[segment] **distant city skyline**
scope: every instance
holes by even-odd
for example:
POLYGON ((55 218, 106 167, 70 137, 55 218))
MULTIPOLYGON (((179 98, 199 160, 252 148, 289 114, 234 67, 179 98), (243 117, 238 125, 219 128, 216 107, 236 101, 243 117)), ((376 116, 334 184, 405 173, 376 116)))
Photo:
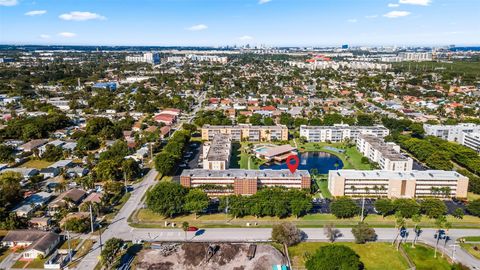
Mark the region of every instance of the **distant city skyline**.
POLYGON ((470 0, 368 0, 364 1, 352 0, 182 0, 86 0, 82 1, 68 0, 57 1, 51 0, 34 1, 28 0, 0 0, 0 44, 77 45, 175 46, 241 46, 247 44, 273 46, 338 46, 342 44, 348 44, 352 46, 439 46, 452 44, 469 46, 480 45, 480 30, 477 25, 480 1, 470 0))

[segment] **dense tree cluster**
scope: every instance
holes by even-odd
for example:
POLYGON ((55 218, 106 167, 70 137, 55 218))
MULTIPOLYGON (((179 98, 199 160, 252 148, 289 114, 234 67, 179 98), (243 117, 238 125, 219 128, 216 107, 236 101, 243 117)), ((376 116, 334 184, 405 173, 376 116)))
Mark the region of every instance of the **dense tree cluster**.
POLYGON ((102 264, 107 266, 107 267, 111 265, 116 262, 118 257, 116 256, 120 251, 121 247, 123 246, 124 242, 122 239, 116 238, 109 238, 105 243, 101 252, 100 256, 102 264))
POLYGON ((467 211, 471 214, 475 216, 480 217, 480 199, 478 199, 470 202, 467 207, 467 211))
POLYGON ((221 207, 223 209, 227 206, 226 202, 228 198, 228 213, 236 217, 241 217, 251 215, 259 217, 267 216, 286 217, 292 215, 298 217, 304 215, 312 208, 311 197, 307 191, 292 189, 288 189, 277 187, 272 188, 267 188, 259 190, 256 194, 249 196, 234 195, 222 198, 221 207))
POLYGON ((209 202, 209 198, 202 190, 196 189, 189 189, 172 182, 161 182, 152 188, 152 189, 148 191, 147 196, 146 203, 149 209, 154 212, 167 217, 171 217, 186 213, 193 213, 198 214, 208 207, 209 202))
POLYGON ((214 111, 212 110, 208 111, 199 111, 196 115, 194 121, 195 124, 200 127, 206 124, 215 125, 231 125, 232 123, 231 119, 226 116, 223 112, 224 111, 216 110, 214 111))
POLYGON ((398 199, 394 200, 386 199, 380 199, 375 202, 375 207, 378 212, 384 216, 396 214, 404 218, 411 218, 416 215, 423 214, 431 218, 437 218, 447 213, 447 208, 444 202, 438 199, 431 198, 427 198, 420 201, 420 203, 412 199, 398 199))
POLYGON ((22 139, 26 141, 33 139, 45 138, 49 137, 50 133, 59 129, 64 128, 70 125, 71 123, 70 119, 64 114, 58 113, 51 113, 51 114, 39 116, 29 117, 24 118, 20 117, 9 121, 7 126, 0 130, 0 140, 7 139, 22 139))
POLYGON ((18 228, 23 225, 24 222, 14 213, 9 213, 8 209, 19 202, 21 199, 21 189, 20 182, 22 178, 19 173, 9 172, 5 172, 0 175, 0 229, 14 229, 18 228))
POLYGON ((346 197, 341 197, 336 199, 330 204, 330 208, 331 212, 335 217, 340 218, 349 218, 353 217, 359 213, 360 212, 360 208, 358 206, 355 202, 355 201, 350 198, 346 197))
POLYGON ((175 167, 181 159, 183 152, 187 145, 190 139, 190 133, 187 131, 177 131, 169 140, 168 142, 159 154, 156 155, 154 159, 155 167, 159 173, 163 175, 167 175, 174 172, 175 167))
POLYGON ((306 268, 309 270, 324 270, 331 269, 354 270, 359 270, 364 269, 364 266, 360 259, 359 255, 355 253, 352 249, 344 245, 326 245, 328 246, 323 246, 316 250, 314 254, 310 255, 305 264, 306 268))
POLYGON ((63 229, 71 231, 77 233, 85 233, 89 231, 91 227, 90 221, 90 217, 83 217, 81 218, 68 218, 63 225, 63 229))

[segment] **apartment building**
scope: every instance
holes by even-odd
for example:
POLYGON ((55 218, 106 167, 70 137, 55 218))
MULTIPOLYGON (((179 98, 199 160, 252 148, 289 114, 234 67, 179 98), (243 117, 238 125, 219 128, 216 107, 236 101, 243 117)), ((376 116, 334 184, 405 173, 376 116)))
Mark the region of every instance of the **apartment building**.
POLYGON ((227 126, 220 126, 204 125, 202 128, 202 139, 211 141, 216 134, 226 134, 230 135, 232 141, 240 141, 244 140, 251 141, 284 141, 288 140, 288 129, 285 125, 269 126, 253 126, 249 124, 239 124, 241 125, 227 126))
POLYGON ((480 133, 480 125, 475 124, 471 123, 462 123, 457 125, 436 125, 424 124, 423 126, 426 135, 435 136, 448 141, 462 143, 464 134, 473 133, 480 133))
POLYGON ((205 190, 209 196, 228 195, 232 194, 247 195, 255 194, 259 188, 266 187, 280 186, 288 188, 309 189, 311 185, 311 178, 308 170, 297 170, 293 174, 288 170, 246 170, 242 169, 214 170, 194 169, 192 170, 184 170, 180 177, 180 182, 182 186, 189 187, 206 187, 205 190))
POLYGON ((400 151, 400 146, 392 142, 386 142, 381 138, 377 137, 373 135, 365 134, 360 134, 357 140, 356 144, 357 150, 361 153, 371 161, 379 164, 380 169, 384 170, 397 171, 411 171, 413 166, 413 160, 409 157, 404 156, 400 151))
POLYGON ((300 128, 300 136, 305 137, 307 141, 312 142, 324 142, 328 141, 333 142, 339 142, 344 141, 350 139, 356 141, 360 134, 368 134, 383 138, 389 134, 389 130, 383 126, 379 125, 375 126, 351 126, 344 124, 338 124, 333 126, 310 126, 302 125, 300 128))
POLYGON ((480 153, 480 132, 475 132, 471 133, 465 133, 462 138, 461 144, 473 149, 479 153, 480 153))
POLYGON ((210 170, 224 170, 228 169, 230 160, 231 152, 231 136, 227 134, 216 134, 211 142, 204 143, 203 148, 204 157, 203 162, 203 169, 210 170))
POLYGON ((328 177, 328 188, 333 196, 382 196, 390 198, 406 198, 429 197, 449 197, 466 198, 468 189, 468 178, 454 171, 429 170, 423 171, 410 171, 400 172, 381 170, 366 171, 358 170, 330 170, 328 177))
POLYGON ((160 62, 160 55, 157 53, 147 52, 142 55, 138 56, 126 56, 126 61, 129 62, 142 63, 159 64, 160 62))

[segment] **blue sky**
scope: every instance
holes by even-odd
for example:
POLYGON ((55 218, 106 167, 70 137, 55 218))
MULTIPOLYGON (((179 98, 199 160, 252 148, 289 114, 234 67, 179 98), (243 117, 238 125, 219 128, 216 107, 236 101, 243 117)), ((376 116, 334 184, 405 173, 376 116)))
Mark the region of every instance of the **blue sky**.
POLYGON ((275 0, 0 0, 0 44, 67 44, 90 45, 225 45, 260 44, 282 46, 319 46, 347 44, 356 45, 480 45, 479 0, 275 0))

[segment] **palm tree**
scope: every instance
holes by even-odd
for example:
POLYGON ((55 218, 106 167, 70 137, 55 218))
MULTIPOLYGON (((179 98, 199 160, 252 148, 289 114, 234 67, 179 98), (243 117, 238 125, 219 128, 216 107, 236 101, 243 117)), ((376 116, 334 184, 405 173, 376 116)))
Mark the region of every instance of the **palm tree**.
POLYGON ((442 228, 443 228, 446 222, 446 218, 445 216, 441 216, 437 218, 435 222, 435 227, 437 230, 437 234, 436 232, 437 237, 436 238, 434 257, 435 258, 437 257, 437 253, 438 245, 441 235, 440 233, 442 228))
MULTIPOLYGON (((401 214, 400 212, 396 212, 395 217, 396 215, 396 222, 397 234, 395 238, 392 243, 392 245, 395 243, 400 235, 401 231, 405 226, 405 219, 401 214)), ((397 251, 399 248, 400 242, 398 242, 397 245, 397 251)))
POLYGON ((376 195, 376 197, 378 197, 379 187, 376 185, 374 185, 373 189, 376 195))
POLYGON ((383 184, 381 187, 380 185, 380 191, 382 192, 382 196, 383 194, 386 190, 386 188, 383 184))
POLYGON ((351 187, 350 185, 350 187, 352 191, 352 194, 354 197, 355 193, 356 187, 352 185, 351 187))
POLYGON ((185 222, 182 223, 182 228, 185 234, 185 241, 187 241, 187 232, 189 227, 189 223, 185 221, 185 222))
POLYGON ((66 185, 65 181, 62 181, 58 183, 55 187, 55 192, 64 192, 66 189, 66 185))
MULTIPOLYGON (((447 242, 449 239, 448 235, 449 231, 449 230, 451 227, 452 226, 450 222, 446 221, 444 224, 445 232, 445 239, 443 249, 445 251, 446 250, 446 246, 447 242)), ((444 252, 442 253, 442 257, 444 257, 444 253, 446 252, 444 252)))
POLYGON ((420 228, 419 224, 421 220, 421 215, 417 214, 412 216, 412 221, 416 222, 415 223, 414 230, 415 233, 414 238, 412 242, 412 248, 414 248, 417 240, 420 235, 421 231, 421 226, 420 228))
POLYGON ((365 187, 365 192, 368 197, 370 190, 370 188, 369 187, 365 187))

